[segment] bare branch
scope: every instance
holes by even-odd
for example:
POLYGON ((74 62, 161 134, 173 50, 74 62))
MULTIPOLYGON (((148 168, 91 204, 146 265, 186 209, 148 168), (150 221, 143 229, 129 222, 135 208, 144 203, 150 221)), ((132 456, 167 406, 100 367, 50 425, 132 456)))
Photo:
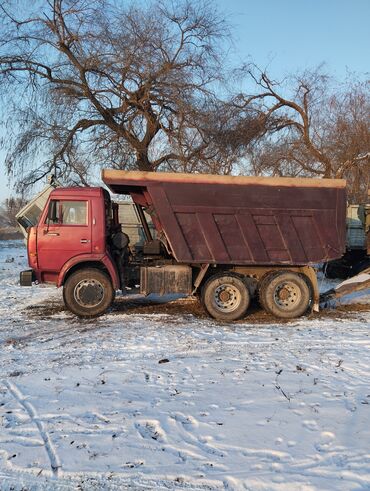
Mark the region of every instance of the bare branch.
POLYGON ((0 9, 0 17, 6 27, 0 38, 0 81, 3 96, 9 108, 8 120, 3 120, 9 136, 6 141, 8 172, 19 172, 32 183, 29 170, 36 170, 36 177, 43 176, 52 167, 58 167, 58 172, 71 181, 87 182, 92 168, 103 164, 121 168, 133 166, 143 170, 156 170, 170 165, 181 170, 189 164, 192 168, 207 169, 211 167, 219 172, 229 171, 231 159, 221 157, 221 147, 216 151, 209 118, 208 101, 216 99, 213 83, 224 79, 219 40, 228 34, 225 23, 212 6, 203 1, 186 0, 180 4, 153 2, 148 6, 129 6, 108 0, 75 1, 47 0, 41 6, 28 4, 24 11, 32 14, 21 19, 14 7, 0 9), (22 92, 22 97, 14 97, 14 90, 22 92))

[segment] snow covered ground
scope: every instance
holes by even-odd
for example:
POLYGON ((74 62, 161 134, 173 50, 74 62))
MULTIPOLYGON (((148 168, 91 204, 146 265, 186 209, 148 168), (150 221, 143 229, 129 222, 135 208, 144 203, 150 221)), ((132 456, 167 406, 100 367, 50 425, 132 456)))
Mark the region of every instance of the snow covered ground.
POLYGON ((228 325, 216 322, 204 316, 193 300, 181 299, 173 303, 119 297, 111 313, 93 321, 83 321, 64 311, 60 291, 43 287, 22 288, 17 285, 19 271, 26 268, 25 250, 19 242, 0 242, 0 490, 137 490, 160 489, 221 490, 370 490, 370 314, 366 306, 354 312, 343 311, 323 313, 283 324, 257 311, 241 322, 228 325))

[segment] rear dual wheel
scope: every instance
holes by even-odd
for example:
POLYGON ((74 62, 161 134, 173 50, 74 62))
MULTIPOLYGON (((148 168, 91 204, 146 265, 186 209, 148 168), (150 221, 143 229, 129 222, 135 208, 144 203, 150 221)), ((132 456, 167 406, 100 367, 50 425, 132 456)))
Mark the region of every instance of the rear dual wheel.
POLYGON ((250 302, 250 294, 247 287, 241 278, 235 275, 231 274, 220 273, 209 278, 205 283, 202 289, 201 298, 203 304, 208 313, 217 320, 226 321, 232 321, 244 317, 249 306, 250 302))
POLYGON ((259 286, 259 298, 261 306, 268 312, 278 318, 289 319, 302 316, 310 307, 312 300, 312 294, 308 279, 306 280, 303 275, 290 271, 278 271, 266 275, 262 280, 259 286))
MULTIPOLYGON (((289 319, 302 316, 309 308, 312 302, 312 290, 308 279, 303 275, 290 271, 277 271, 267 274, 261 281, 259 287, 259 299, 264 310, 278 318, 289 319)), ((209 278, 203 286, 201 296, 202 303, 209 314, 216 319, 223 321, 233 321, 244 317, 250 304, 250 293, 242 278, 234 274, 220 273, 209 278)))

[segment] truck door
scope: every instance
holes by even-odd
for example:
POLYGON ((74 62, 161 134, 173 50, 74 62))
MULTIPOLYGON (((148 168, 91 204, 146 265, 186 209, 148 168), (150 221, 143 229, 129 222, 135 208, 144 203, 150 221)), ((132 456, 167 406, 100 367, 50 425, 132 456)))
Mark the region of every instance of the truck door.
POLYGON ((92 249, 91 238, 91 201, 87 200, 56 199, 49 202, 49 208, 47 216, 43 222, 38 225, 37 238, 38 266, 40 270, 52 272, 59 272, 65 263, 71 258, 78 255, 91 253, 92 249))

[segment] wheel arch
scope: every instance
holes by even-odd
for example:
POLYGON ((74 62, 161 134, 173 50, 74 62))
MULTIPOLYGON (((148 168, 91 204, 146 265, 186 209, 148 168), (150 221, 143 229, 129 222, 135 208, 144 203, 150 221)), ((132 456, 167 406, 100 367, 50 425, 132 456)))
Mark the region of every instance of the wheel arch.
POLYGON ((105 272, 110 279, 113 287, 116 290, 120 288, 120 282, 119 277, 114 264, 110 257, 106 255, 100 258, 82 257, 74 258, 74 260, 69 261, 64 265, 59 274, 57 286, 59 287, 64 285, 67 279, 74 273, 79 270, 89 268, 95 268, 105 272))
POLYGON ((199 290, 200 291, 210 278, 217 276, 226 275, 234 276, 244 281, 247 276, 244 274, 236 270, 232 266, 226 265, 215 265, 211 268, 206 268, 205 273, 200 272, 194 282, 195 287, 193 293, 199 290), (199 276, 199 282, 197 280, 199 276))

